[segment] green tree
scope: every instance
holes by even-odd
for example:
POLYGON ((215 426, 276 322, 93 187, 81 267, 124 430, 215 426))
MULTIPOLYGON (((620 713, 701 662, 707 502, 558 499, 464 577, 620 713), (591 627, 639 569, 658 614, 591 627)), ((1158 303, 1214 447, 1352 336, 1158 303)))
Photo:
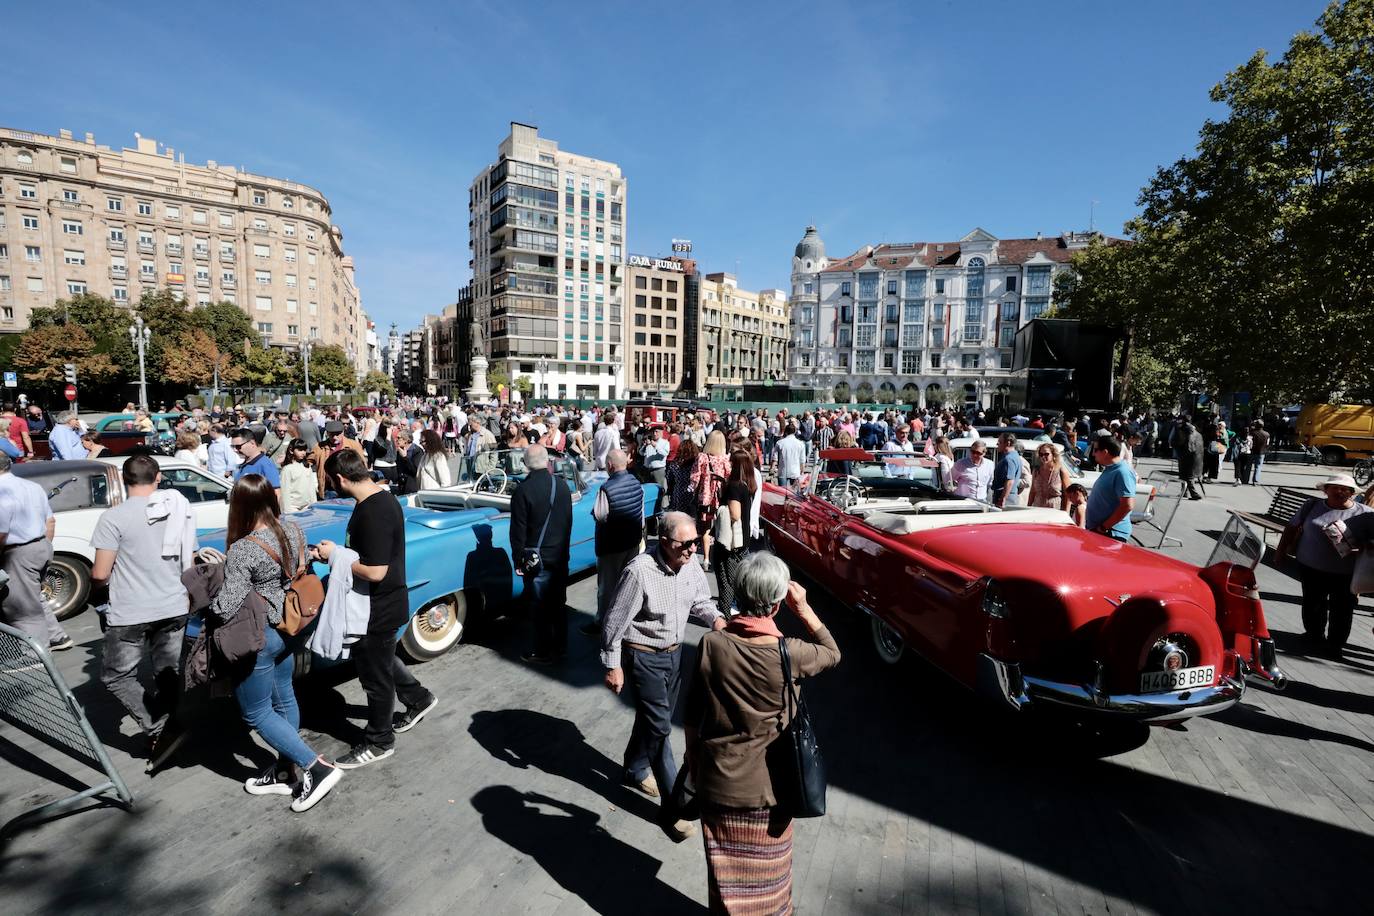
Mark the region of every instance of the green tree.
POLYGON ((293 368, 288 364, 285 352, 278 348, 253 346, 247 350, 239 364, 242 381, 248 385, 259 387, 291 384, 293 368))
POLYGON ((1074 259, 1078 278, 1063 293, 1064 315, 1115 322, 1132 330, 1132 345, 1157 365, 1173 367, 1172 384, 1215 391, 1248 390, 1261 400, 1361 398, 1374 393, 1374 362, 1367 359, 1362 333, 1374 318, 1374 240, 1368 214, 1374 195, 1374 25, 1374 0, 1347 0, 1331 4, 1318 21, 1319 31, 1297 34, 1280 60, 1270 63, 1262 51, 1228 74, 1210 96, 1228 107, 1228 117, 1202 125, 1196 153, 1158 171, 1140 194, 1141 216, 1130 224, 1134 246, 1094 245, 1074 259))
MULTIPOLYGON (((342 347, 335 345, 314 346, 311 352, 310 363, 310 380, 312 389, 317 389, 322 386, 330 390, 352 391, 358 384, 357 375, 342 347)), ((303 375, 298 364, 296 368, 296 384, 303 384, 303 375)))
POLYGON ((487 387, 495 395, 499 390, 499 386, 506 386, 508 389, 510 384, 508 375, 500 365, 494 365, 487 371, 487 387))
POLYGON ((395 387, 392 379, 383 372, 376 370, 371 370, 365 376, 360 384, 361 390, 369 392, 376 392, 389 397, 395 395, 395 387))
POLYGON ((97 353, 93 338, 79 326, 46 325, 27 331, 13 354, 12 365, 26 382, 51 390, 61 387, 64 380, 64 364, 75 363, 80 384, 90 383, 97 385, 107 383, 118 377, 119 369, 106 354, 97 353))
POLYGON ((528 376, 521 376, 517 378, 514 384, 514 389, 520 393, 522 399, 528 400, 532 395, 534 388, 532 379, 528 376))
POLYGON ((258 342, 259 336, 252 318, 238 306, 228 302, 220 302, 196 307, 191 316, 193 324, 207 332, 221 352, 228 354, 243 354, 244 341, 258 342))
POLYGON ((222 352, 208 332, 198 327, 183 332, 165 349, 162 367, 163 378, 174 385, 192 387, 212 385, 218 367, 220 386, 235 382, 242 370, 233 364, 230 354, 222 352))

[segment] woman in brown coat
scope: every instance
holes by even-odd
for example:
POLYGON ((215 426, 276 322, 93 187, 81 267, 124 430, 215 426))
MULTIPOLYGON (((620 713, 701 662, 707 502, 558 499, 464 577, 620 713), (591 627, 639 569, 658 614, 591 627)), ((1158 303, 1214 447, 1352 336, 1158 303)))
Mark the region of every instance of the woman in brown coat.
POLYGON ((792 826, 790 813, 779 806, 765 758, 767 748, 786 726, 780 644, 784 637, 773 620, 784 602, 809 634, 807 639, 785 638, 794 678, 808 677, 835 666, 841 657, 835 642, 807 602, 805 590, 789 577, 787 566, 773 554, 759 551, 744 559, 735 578, 735 595, 739 614, 722 630, 709 632, 700 642, 698 667, 685 706, 687 763, 701 806, 702 831, 707 856, 709 902, 712 913, 791 913, 792 826))

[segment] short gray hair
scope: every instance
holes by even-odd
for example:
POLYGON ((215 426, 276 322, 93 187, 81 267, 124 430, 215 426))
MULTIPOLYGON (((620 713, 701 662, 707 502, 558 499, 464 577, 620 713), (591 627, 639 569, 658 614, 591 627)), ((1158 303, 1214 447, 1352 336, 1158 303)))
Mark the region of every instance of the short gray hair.
POLYGON ((78 415, 73 411, 64 411, 59 414, 56 420, 57 423, 62 424, 69 422, 74 419, 78 419, 78 415))
MULTIPOLYGON (((697 535, 696 522, 691 516, 684 512, 678 511, 670 511, 663 514, 660 530, 661 535, 673 536, 684 529, 690 529, 693 540, 697 535)), ((685 539, 673 538, 678 541, 685 539)))
POLYGON ((544 446, 536 444, 527 447, 524 457, 524 462, 527 469, 532 470, 538 470, 547 468, 549 464, 549 458, 547 450, 544 446))
POLYGON ((606 455, 606 463, 607 469, 613 473, 625 470, 628 466, 628 457, 624 451, 620 449, 613 449, 606 455))
POLYGON ((756 552, 747 556, 736 571, 735 592, 737 607, 741 615, 759 617, 768 616, 776 605, 785 597, 791 577, 786 564, 773 554, 766 552, 756 552))

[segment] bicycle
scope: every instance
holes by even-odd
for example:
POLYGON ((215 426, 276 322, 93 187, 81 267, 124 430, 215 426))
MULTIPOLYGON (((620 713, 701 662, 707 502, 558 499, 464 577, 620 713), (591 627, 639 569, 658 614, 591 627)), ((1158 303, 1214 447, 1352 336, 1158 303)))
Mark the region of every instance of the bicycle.
POLYGON ((1355 464, 1352 470, 1352 475, 1357 484, 1362 487, 1367 486, 1374 481, 1374 457, 1362 459, 1355 464))

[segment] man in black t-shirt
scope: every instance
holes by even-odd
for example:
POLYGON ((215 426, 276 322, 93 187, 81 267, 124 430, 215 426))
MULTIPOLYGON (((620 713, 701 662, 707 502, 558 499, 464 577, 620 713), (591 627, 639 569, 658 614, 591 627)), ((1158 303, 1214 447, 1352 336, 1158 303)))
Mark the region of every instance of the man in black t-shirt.
MULTIPOLYGON (((324 465, 329 487, 344 496, 357 500, 348 524, 346 546, 359 554, 351 569, 356 583, 367 583, 371 608, 367 634, 355 644, 351 652, 368 704, 368 719, 363 742, 335 761, 343 769, 360 767, 392 755, 395 732, 406 732, 437 705, 437 698, 420 684, 396 654, 396 634, 410 619, 406 584, 404 513, 396 498, 373 481, 362 457, 347 448, 330 456, 324 465), (396 716, 395 703, 398 696, 406 711, 396 716)), ((326 563, 337 545, 325 539, 314 550, 316 557, 326 563)))

